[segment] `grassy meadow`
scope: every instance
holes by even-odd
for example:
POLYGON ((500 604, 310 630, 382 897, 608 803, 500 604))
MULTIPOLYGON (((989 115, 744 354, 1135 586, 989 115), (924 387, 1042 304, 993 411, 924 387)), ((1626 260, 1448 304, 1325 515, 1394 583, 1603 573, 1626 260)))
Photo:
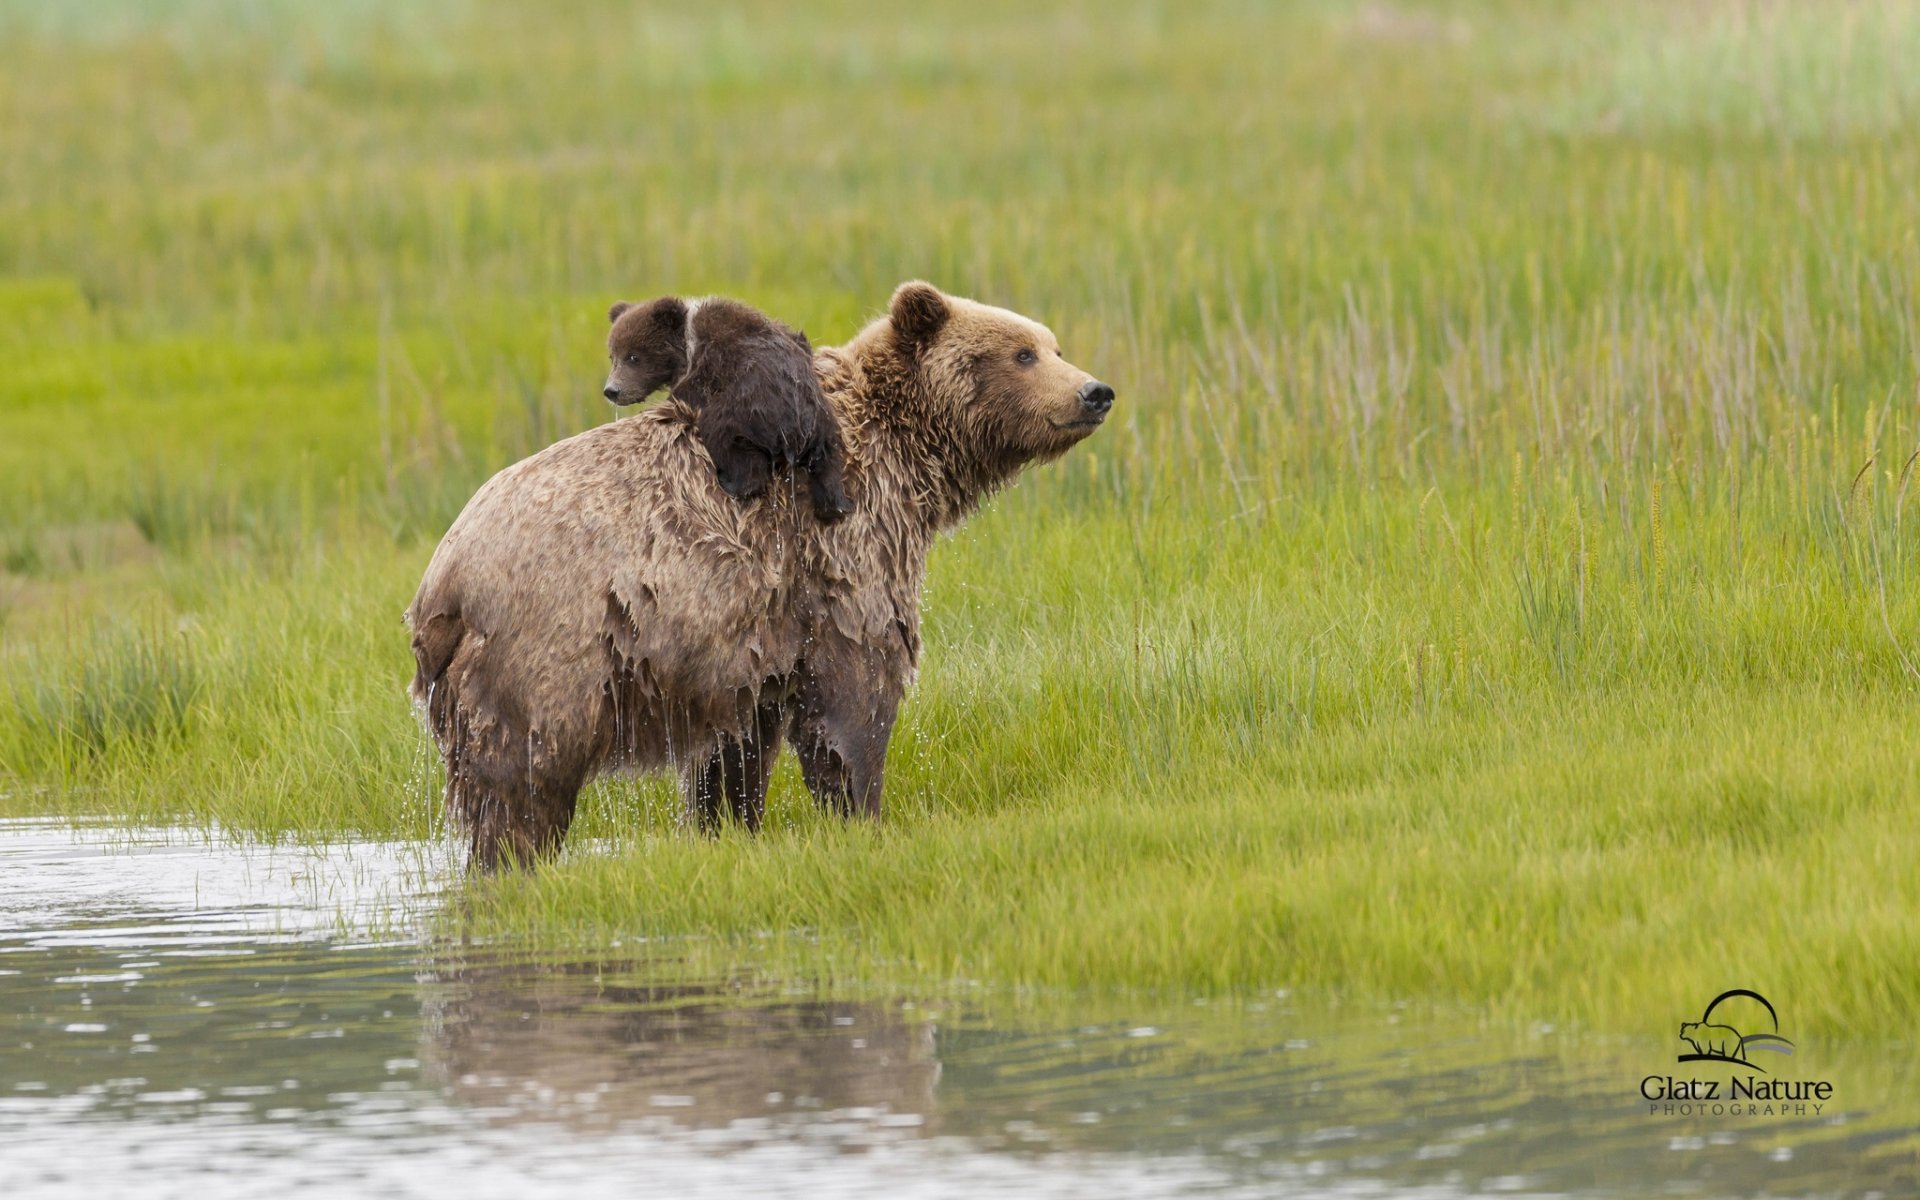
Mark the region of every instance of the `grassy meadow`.
POLYGON ((1920 1002, 1920 503, 1913 481, 1920 425, 1920 12, 1899 3, 1562 5, 964 4, 909 14, 886 5, 513 5, 476 0, 49 5, 0 0, 0 790, 0 811, 281 837, 437 837, 437 765, 403 694, 412 667, 401 615, 437 538, 483 478, 544 444, 614 415, 598 397, 606 304, 668 291, 736 293, 835 343, 912 276, 1037 316, 1120 395, 1113 421, 1066 459, 1029 475, 934 553, 921 675, 894 739, 884 825, 848 827, 815 814, 789 761, 776 780, 769 833, 704 841, 681 829, 669 780, 607 780, 586 794, 575 847, 539 877, 477 884, 461 909, 481 930, 584 945, 667 937, 694 956, 756 955, 809 977, 1234 993, 1278 987, 1662 1031, 1726 987, 1760 988, 1802 1033, 1899 1038, 1920 1002))

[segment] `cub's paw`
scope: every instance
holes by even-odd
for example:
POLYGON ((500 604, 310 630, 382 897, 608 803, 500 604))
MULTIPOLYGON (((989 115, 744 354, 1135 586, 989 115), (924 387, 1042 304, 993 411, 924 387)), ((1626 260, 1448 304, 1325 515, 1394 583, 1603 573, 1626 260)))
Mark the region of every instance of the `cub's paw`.
POLYGON ((843 519, 854 511, 854 507, 850 499, 842 495, 833 497, 815 497, 814 509, 816 517, 822 523, 831 524, 843 519))
POLYGON ((757 499, 766 493, 766 480, 738 476, 725 472, 718 472, 716 477, 721 488, 737 501, 745 502, 757 499))

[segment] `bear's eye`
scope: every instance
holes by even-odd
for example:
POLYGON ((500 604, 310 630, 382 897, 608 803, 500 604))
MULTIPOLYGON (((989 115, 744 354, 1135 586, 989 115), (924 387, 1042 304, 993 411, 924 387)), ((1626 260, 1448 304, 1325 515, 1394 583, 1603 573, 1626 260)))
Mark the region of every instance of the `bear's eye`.
POLYGON ((1022 366, 1031 366, 1037 362, 1037 356, 1031 348, 1023 348, 1015 354, 1015 361, 1022 366))
POLYGON ((637 354, 628 354, 624 361, 629 365, 638 365, 641 357, 637 354))

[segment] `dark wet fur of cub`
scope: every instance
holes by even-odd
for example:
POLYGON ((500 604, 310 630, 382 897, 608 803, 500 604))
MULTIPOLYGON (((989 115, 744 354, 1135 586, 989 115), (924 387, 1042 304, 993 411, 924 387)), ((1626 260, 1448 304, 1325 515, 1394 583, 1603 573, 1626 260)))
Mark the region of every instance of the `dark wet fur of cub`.
POLYGON ((616 303, 610 310, 609 353, 612 365, 605 393, 615 404, 637 404, 662 387, 697 414, 696 433, 713 462, 719 485, 742 502, 764 495, 778 471, 796 467, 808 472, 813 509, 820 521, 835 521, 853 510, 845 489, 843 446, 837 419, 823 397, 813 366, 813 350, 805 335, 743 303, 720 297, 692 303, 669 295, 638 304, 616 303))

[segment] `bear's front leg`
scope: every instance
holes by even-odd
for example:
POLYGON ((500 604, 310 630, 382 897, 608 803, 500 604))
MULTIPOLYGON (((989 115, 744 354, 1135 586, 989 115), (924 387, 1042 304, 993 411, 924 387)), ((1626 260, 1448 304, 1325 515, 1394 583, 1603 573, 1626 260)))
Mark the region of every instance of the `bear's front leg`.
POLYGON ((683 771, 682 786, 687 823, 693 825, 705 837, 717 837, 719 832, 722 779, 721 751, 717 748, 706 755, 693 760, 683 771))
POLYGON ((902 690, 885 654, 851 644, 833 635, 816 642, 815 653, 799 665, 797 694, 789 734, 807 786, 821 806, 849 817, 856 813, 876 819, 881 815, 885 757, 902 690))
POLYGON ((779 752, 784 713, 779 700, 767 700, 756 705, 753 717, 753 726, 739 737, 723 734, 719 755, 726 797, 734 815, 752 832, 757 832, 763 823, 767 790, 773 767, 779 752))
POLYGON ((690 760, 682 774, 682 788, 687 822, 708 837, 718 836, 724 815, 723 801, 750 832, 757 833, 763 822, 767 789, 779 749, 784 708, 777 697, 756 703, 744 716, 744 726, 737 732, 719 732, 713 749, 690 760))

